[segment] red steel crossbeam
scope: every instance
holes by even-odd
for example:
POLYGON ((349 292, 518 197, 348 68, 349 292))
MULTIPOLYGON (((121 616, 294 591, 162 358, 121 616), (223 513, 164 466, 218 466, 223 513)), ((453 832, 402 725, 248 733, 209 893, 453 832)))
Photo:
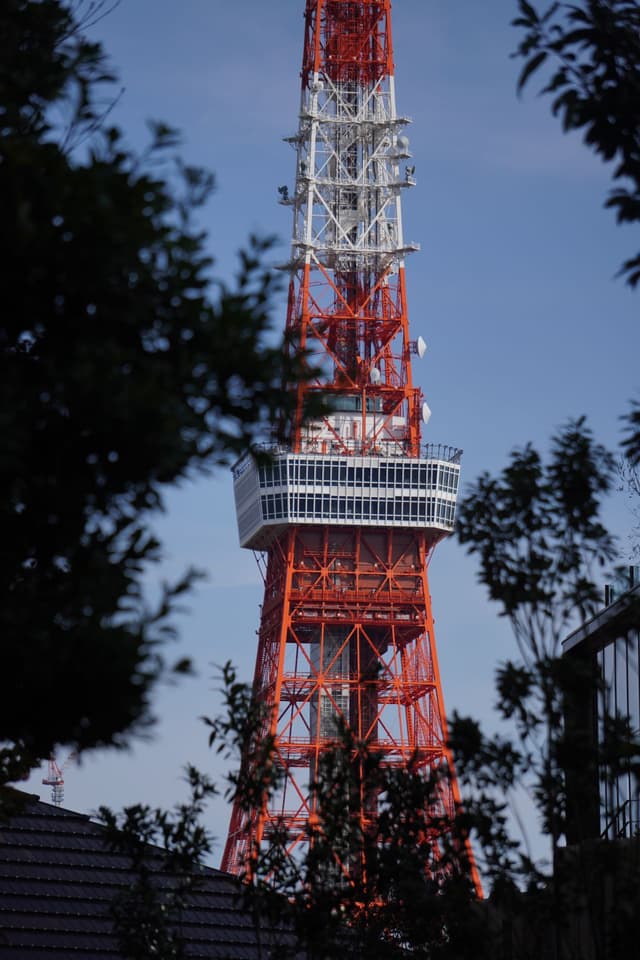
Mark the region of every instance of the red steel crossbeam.
POLYGON ((392 74, 393 62, 389 1, 369 0, 307 0, 305 19, 305 40, 302 75, 304 86, 308 84, 310 74, 320 71, 333 81, 353 81, 365 84, 375 83, 378 79, 392 74))

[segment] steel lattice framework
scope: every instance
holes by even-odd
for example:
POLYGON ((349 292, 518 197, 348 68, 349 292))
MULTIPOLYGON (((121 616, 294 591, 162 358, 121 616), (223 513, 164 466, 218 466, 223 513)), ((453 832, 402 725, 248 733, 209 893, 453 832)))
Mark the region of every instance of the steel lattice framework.
MULTIPOLYGON (((461 452, 449 447, 421 446, 421 426, 429 411, 412 379, 412 356, 423 353, 424 341, 410 341, 405 288, 404 257, 418 246, 403 240, 401 193, 414 184, 405 119, 395 112, 390 0, 307 0, 299 127, 289 141, 296 150, 295 186, 279 188, 281 203, 293 207, 293 222, 287 326, 290 349, 304 351, 317 377, 297 385, 296 413, 287 446, 273 447, 271 461, 259 465, 249 455, 235 466, 234 481, 241 545, 266 554, 265 585, 254 686, 257 697, 268 708, 265 736, 274 737, 275 762, 284 775, 281 789, 249 810, 234 805, 222 868, 238 873, 275 826, 285 829, 291 855, 308 840, 316 802, 312 784, 318 756, 334 743, 342 725, 390 765, 416 764, 425 771, 446 764, 451 775, 443 780, 435 815, 452 818, 459 796, 446 744, 446 726, 426 568, 435 545, 453 529, 461 452), (302 415, 314 393, 325 403, 326 414, 309 420, 302 415)), ((361 812, 363 826, 377 814, 369 797, 361 812)))

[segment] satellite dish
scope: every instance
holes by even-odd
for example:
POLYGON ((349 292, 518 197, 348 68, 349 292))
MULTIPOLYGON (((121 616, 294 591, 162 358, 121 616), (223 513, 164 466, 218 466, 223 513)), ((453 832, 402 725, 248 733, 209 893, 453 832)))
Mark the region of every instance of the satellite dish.
POLYGON ((409 139, 404 135, 399 135, 397 138, 397 145, 400 151, 404 153, 408 152, 409 148, 409 139))
POLYGON ((373 385, 379 384, 381 380, 381 373, 379 369, 375 367, 373 367, 370 372, 370 380, 373 385))
POLYGON ((425 354, 427 347, 426 343, 422 336, 419 336, 416 342, 416 351, 419 358, 422 359, 425 354))
POLYGON ((427 403, 425 401, 422 406, 422 418, 424 423, 427 424, 431 418, 432 412, 427 403))

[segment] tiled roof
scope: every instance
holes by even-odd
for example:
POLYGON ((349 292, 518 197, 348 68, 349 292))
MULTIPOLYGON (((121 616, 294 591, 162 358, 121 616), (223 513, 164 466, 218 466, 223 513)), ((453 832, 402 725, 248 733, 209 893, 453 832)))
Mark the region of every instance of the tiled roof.
MULTIPOLYGON (((104 828, 83 815, 41 802, 35 797, 29 797, 24 808, 7 822, 0 821, 0 960, 18 957, 28 960, 77 957, 86 960, 118 960, 122 957, 111 914, 113 899, 135 880, 128 856, 109 850, 104 828)), ((195 893, 190 895, 187 908, 182 912, 180 930, 187 957, 220 960, 264 960, 278 954, 278 935, 262 931, 260 951, 252 917, 242 898, 236 879, 212 868, 204 868, 195 893)), ((155 888, 166 889, 174 882, 164 866, 163 852, 158 848, 148 848, 155 888)))

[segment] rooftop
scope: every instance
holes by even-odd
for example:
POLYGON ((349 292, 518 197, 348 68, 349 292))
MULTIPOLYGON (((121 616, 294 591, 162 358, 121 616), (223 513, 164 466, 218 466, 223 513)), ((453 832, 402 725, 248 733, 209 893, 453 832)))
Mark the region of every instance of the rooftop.
MULTIPOLYGON (((136 880, 129 857, 110 849, 105 828, 84 815, 44 803, 34 796, 16 794, 25 799, 24 807, 7 821, 0 821, 0 959, 5 960, 19 955, 24 960, 51 960, 52 956, 81 958, 85 960, 124 960, 111 912, 113 901, 136 880)), ((278 954, 277 935, 263 929, 259 938, 251 912, 246 907, 237 879, 216 869, 202 867, 195 892, 189 895, 187 908, 182 911, 178 930, 185 945, 185 957, 227 960, 265 960, 278 954)), ((153 874, 153 889, 170 890, 176 880, 167 869, 163 849, 149 846, 148 864, 153 874)))

